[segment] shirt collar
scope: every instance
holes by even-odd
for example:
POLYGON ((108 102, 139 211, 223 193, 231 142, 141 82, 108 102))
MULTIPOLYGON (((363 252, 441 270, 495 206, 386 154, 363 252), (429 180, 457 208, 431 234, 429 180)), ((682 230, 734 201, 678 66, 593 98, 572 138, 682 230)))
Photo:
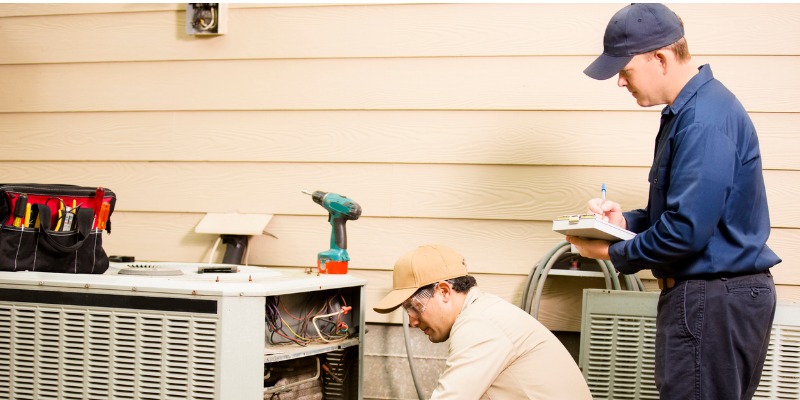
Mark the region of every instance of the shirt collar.
POLYGON ((697 92, 701 86, 714 79, 713 73, 709 64, 704 64, 698 68, 699 73, 694 76, 690 80, 681 91, 671 106, 666 106, 662 111, 662 115, 677 114, 681 109, 697 92))
POLYGON ((476 300, 483 295, 483 293, 481 289, 476 286, 473 286, 469 291, 464 302, 462 306, 462 311, 463 311, 476 300))

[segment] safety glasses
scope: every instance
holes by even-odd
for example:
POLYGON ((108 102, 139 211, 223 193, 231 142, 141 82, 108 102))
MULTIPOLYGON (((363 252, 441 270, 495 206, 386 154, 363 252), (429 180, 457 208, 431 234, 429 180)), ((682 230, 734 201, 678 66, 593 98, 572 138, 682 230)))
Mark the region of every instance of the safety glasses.
POLYGON ((434 288, 432 285, 431 287, 422 289, 413 295, 402 304, 402 306, 406 311, 410 317, 418 318, 425 310, 429 301, 433 296, 434 292, 434 288))

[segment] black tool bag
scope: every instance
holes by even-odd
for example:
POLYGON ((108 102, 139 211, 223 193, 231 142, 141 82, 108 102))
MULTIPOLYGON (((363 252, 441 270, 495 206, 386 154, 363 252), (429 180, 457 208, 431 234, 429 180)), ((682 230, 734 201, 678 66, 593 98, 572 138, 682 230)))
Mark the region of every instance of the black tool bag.
POLYGON ((87 187, 59 184, 0 184, 0 264, 0 271, 28 271, 74 273, 104 273, 109 267, 108 257, 102 247, 102 230, 111 231, 110 218, 116 202, 114 191, 100 187, 87 187))

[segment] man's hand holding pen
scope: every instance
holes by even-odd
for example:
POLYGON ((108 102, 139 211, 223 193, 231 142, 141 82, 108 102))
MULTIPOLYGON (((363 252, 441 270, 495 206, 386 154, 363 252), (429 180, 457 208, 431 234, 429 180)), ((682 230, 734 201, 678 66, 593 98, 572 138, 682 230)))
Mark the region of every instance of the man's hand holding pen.
MULTIPOLYGON (((593 214, 598 218, 604 221, 627 230, 627 223, 623 216, 620 204, 606 199, 606 187, 604 183, 601 190, 602 197, 589 200, 587 206, 587 214, 593 214)), ((572 236, 566 236, 566 240, 574 246, 583 257, 606 260, 610 259, 608 249, 611 243, 604 240, 588 239, 572 236)))
POLYGON ((620 227, 627 230, 627 224, 622 214, 621 206, 620 204, 606 199, 606 188, 604 183, 601 190, 602 192, 602 197, 589 200, 587 206, 587 213, 597 215, 604 221, 620 227))

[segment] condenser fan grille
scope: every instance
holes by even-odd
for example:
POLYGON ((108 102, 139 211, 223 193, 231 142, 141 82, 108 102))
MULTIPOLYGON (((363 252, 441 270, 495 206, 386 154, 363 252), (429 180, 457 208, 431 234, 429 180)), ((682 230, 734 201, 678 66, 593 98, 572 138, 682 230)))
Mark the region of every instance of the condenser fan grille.
MULTIPOLYGON (((594 399, 659 399, 654 380, 655 364, 655 322, 658 292, 642 292, 612 291, 597 289, 584 289, 580 364, 594 399)), ((800 399, 800 306, 790 303, 779 303, 776 312, 767 357, 759 386, 753 399, 800 399)))
POLYGON ((154 311, 77 307, 43 304, 16 304, 0 303, 0 398, 18 400, 62 399, 66 400, 147 399, 157 400, 172 399, 215 399, 217 319, 211 316, 198 316, 185 313, 167 313, 154 311))
POLYGON ((760 383, 753 399, 800 399, 800 326, 781 325, 780 315, 776 315, 776 321, 773 325, 769 347, 760 383))
POLYGON ((588 363, 584 367, 584 374, 595 397, 614 399, 658 399, 658 394, 652 379, 654 371, 655 318, 636 318, 594 314, 590 318, 592 340, 588 349, 588 363))

